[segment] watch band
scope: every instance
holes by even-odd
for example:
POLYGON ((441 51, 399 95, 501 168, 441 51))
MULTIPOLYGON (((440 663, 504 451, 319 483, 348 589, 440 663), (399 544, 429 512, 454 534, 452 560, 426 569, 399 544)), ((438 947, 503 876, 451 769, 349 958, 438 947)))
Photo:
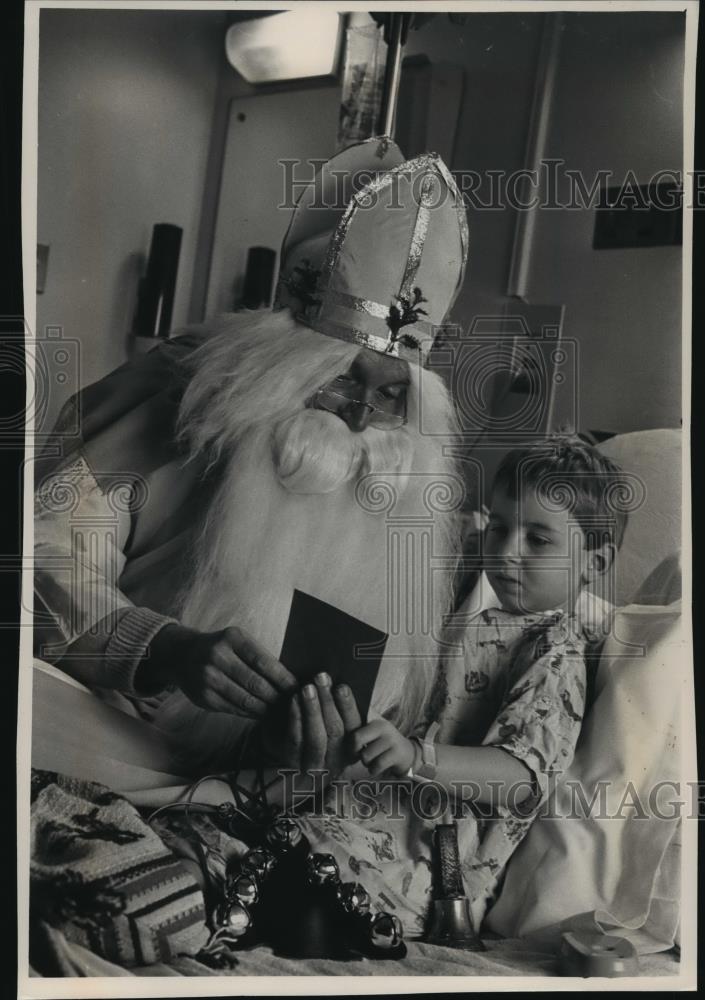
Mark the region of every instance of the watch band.
POLYGON ((433 722, 427 732, 423 739, 417 738, 414 741, 420 749, 421 753, 421 762, 417 767, 415 759, 411 777, 424 780, 434 780, 437 770, 436 746, 435 742, 440 726, 438 722, 433 722))

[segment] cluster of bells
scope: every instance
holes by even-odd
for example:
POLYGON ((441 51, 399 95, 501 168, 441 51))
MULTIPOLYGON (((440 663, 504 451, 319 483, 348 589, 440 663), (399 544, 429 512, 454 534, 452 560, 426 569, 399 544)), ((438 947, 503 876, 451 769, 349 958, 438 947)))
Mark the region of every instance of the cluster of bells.
POLYGON ((358 882, 342 882, 336 859, 331 854, 313 853, 298 823, 290 817, 279 817, 266 830, 263 846, 253 848, 241 859, 237 870, 226 877, 222 898, 215 909, 215 926, 210 939, 198 957, 212 965, 223 966, 238 963, 232 952, 265 939, 268 931, 289 945, 289 953, 297 957, 368 958, 400 959, 406 955, 402 923, 396 915, 381 911, 372 912, 370 894, 358 882), (278 933, 272 916, 273 912, 279 916, 278 933), (331 928, 336 935, 335 946, 331 949, 331 928))

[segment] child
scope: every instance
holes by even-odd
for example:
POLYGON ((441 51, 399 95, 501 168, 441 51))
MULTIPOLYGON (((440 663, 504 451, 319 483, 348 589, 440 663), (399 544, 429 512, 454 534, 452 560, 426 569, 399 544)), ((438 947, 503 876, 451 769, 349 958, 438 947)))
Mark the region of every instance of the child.
MULTIPOLYGON (((489 608, 470 618, 461 612, 449 623, 449 637, 426 718, 433 723, 425 741, 405 738, 388 720, 377 719, 353 733, 354 748, 372 776, 409 776, 438 783, 453 792, 458 807, 460 783, 472 782, 471 796, 492 818, 459 823, 460 850, 466 889, 478 927, 512 852, 527 832, 556 775, 570 766, 585 707, 585 652, 596 625, 585 616, 590 603, 586 589, 610 570, 624 533, 627 515, 611 502, 618 494, 620 469, 579 438, 556 437, 530 449, 513 451, 505 457, 494 479, 484 550, 487 578, 494 592, 489 608), (460 630, 461 653, 449 643, 460 630), (439 745, 429 747, 435 729, 439 745)), ((420 845, 408 851, 418 862, 420 845)))

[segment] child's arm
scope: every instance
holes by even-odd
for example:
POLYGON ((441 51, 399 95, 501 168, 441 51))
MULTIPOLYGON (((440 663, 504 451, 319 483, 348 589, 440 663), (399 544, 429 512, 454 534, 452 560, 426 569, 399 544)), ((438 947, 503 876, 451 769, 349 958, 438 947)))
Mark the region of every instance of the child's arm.
MULTIPOLYGON (((571 761, 582 722, 585 698, 585 667, 583 646, 565 623, 557 622, 527 636, 512 667, 508 689, 497 716, 482 739, 482 746, 439 745, 436 749, 436 772, 433 780, 455 791, 463 798, 499 806, 520 806, 535 808, 548 790, 551 776, 566 770, 571 761)), ((387 720, 376 720, 353 733, 353 747, 373 775, 377 776, 387 771, 399 778, 421 763, 415 757, 417 744, 403 736, 387 720)))
MULTIPOLYGON (((436 773, 433 780, 452 791, 463 791, 477 802, 507 805, 506 789, 515 789, 511 802, 516 805, 527 798, 533 787, 532 774, 529 768, 503 749, 489 746, 474 747, 439 745, 436 749, 436 773)), ((353 748, 373 776, 377 777, 387 772, 397 777, 403 777, 418 766, 416 743, 403 736, 390 721, 381 719, 372 722, 356 731, 353 736, 353 748)))

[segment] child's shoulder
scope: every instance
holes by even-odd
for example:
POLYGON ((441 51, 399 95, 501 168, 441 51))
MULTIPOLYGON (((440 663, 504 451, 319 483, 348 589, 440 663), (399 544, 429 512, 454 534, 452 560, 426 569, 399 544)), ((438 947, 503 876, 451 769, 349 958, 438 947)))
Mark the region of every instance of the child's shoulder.
POLYGON ((582 654, 609 621, 612 606, 592 595, 580 600, 572 613, 560 610, 520 614, 497 607, 487 607, 473 613, 457 612, 448 619, 449 636, 453 636, 468 651, 471 647, 475 651, 489 646, 512 653, 520 651, 525 655, 529 649, 536 660, 551 651, 561 649, 566 653, 582 654))
POLYGON ((574 615, 556 612, 544 616, 537 622, 525 629, 519 642, 514 646, 509 664, 510 683, 514 684, 529 671, 541 669, 557 683, 562 683, 561 679, 574 675, 583 683, 588 642, 578 620, 574 615))
POLYGON ((514 616, 517 620, 517 633, 514 648, 517 652, 521 651, 525 655, 529 650, 532 659, 538 659, 552 651, 560 648, 568 652, 582 652, 585 645, 585 639, 580 621, 573 615, 558 611, 528 616, 514 616))

